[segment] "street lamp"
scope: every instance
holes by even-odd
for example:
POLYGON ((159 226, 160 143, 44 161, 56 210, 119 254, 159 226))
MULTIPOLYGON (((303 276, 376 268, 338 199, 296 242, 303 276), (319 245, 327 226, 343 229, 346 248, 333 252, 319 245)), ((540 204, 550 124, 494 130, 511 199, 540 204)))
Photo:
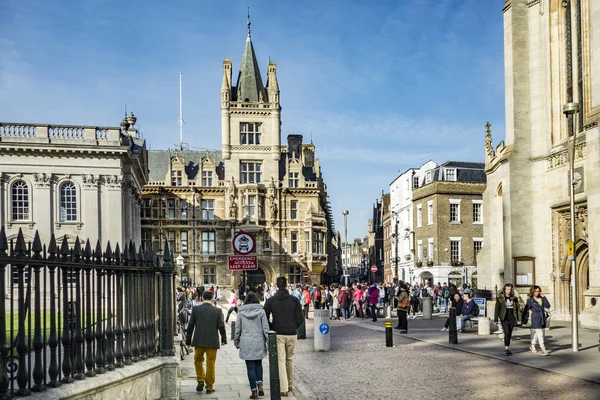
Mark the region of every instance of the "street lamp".
POLYGON ((571 304, 572 308, 572 352, 579 352, 578 346, 579 344, 578 335, 578 298, 577 277, 575 261, 575 221, 574 198, 574 185, 577 183, 574 178, 574 160, 575 142, 578 131, 577 115, 579 111, 579 104, 574 102, 569 102, 564 105, 563 112, 567 118, 569 124, 573 123, 573 129, 569 129, 570 137, 568 144, 569 162, 569 173, 570 221, 571 235, 568 254, 571 264, 572 300, 571 304))
POLYGON ((184 257, 181 255, 179 255, 176 259, 176 265, 180 268, 181 272, 181 281, 183 287, 183 280, 184 262, 184 257))
MULTIPOLYGON (((343 265, 343 269, 346 270, 349 266, 349 262, 347 235, 347 219, 349 212, 349 211, 345 209, 342 213, 344 217, 344 252, 343 265)), ((347 276, 345 284, 347 284, 347 276)))

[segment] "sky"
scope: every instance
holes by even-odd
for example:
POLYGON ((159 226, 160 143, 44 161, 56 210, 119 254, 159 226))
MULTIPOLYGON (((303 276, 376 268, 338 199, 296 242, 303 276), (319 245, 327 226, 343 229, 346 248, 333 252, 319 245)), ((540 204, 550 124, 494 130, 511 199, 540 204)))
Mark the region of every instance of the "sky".
POLYGON ((223 59, 230 58, 235 77, 245 45, 247 12, 249 5, 252 24, 252 39, 265 83, 268 60, 276 61, 282 108, 282 142, 290 134, 303 134, 305 142, 313 140, 327 186, 337 231, 343 232, 342 209, 348 209, 348 240, 366 236, 373 205, 401 171, 431 161, 483 161, 486 120, 491 123, 495 143, 505 137, 502 0, 347 0, 307 1, 109 0, 0 0, 0 121, 109 126, 119 125, 126 107, 137 115, 137 124, 151 149, 175 148, 179 141, 179 72, 183 73, 184 142, 196 149, 221 149, 220 91, 223 59))

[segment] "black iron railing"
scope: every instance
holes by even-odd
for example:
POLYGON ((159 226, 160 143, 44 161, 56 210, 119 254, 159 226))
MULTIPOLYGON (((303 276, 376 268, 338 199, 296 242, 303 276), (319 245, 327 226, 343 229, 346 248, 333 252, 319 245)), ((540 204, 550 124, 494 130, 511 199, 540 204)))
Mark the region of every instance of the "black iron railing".
POLYGON ((42 244, 37 231, 33 243, 26 243, 22 231, 9 244, 3 226, 0 230, 0 399, 22 396, 92 377, 151 357, 174 355, 173 335, 174 315, 173 262, 166 242, 163 261, 151 251, 138 248, 131 241, 122 248, 117 244, 113 250, 109 241, 103 252, 99 241, 93 250, 89 241, 83 242, 77 238, 71 247, 66 235, 59 246, 53 234, 47 246, 42 244))

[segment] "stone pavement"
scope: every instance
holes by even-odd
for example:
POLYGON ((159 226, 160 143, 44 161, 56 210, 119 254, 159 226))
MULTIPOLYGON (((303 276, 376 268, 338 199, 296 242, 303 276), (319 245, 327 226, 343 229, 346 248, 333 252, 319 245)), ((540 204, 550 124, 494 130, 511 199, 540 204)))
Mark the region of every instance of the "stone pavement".
MULTIPOLYGON (((545 340, 547 349, 551 351, 551 355, 546 357, 539 354, 531 353, 528 349, 530 338, 530 329, 517 327, 514 331, 511 346, 512 356, 503 356, 504 344, 499 335, 479 336, 477 332, 477 326, 458 336, 458 345, 449 344, 449 333, 440 331, 446 320, 447 314, 433 314, 433 320, 423 320, 421 316, 408 320, 408 334, 400 335, 398 331, 394 329, 394 337, 401 336, 466 352, 565 375, 600 383, 600 367, 599 332, 595 330, 579 329, 580 351, 574 354, 571 349, 571 327, 570 322, 552 322, 550 330, 546 331, 545 340)), ((384 323, 385 319, 379 319, 377 323, 373 323, 368 320, 354 320, 350 321, 370 330, 385 331, 384 323)), ((397 323, 397 318, 393 319, 394 327, 397 323)), ((382 341, 386 340, 382 332, 382 341)))
MULTIPOLYGON (((554 322, 551 330, 546 333, 547 345, 552 354, 546 357, 528 352, 529 329, 516 329, 513 335, 516 339, 511 346, 514 355, 507 357, 503 355, 503 343, 497 335, 479 336, 475 328, 464 334, 458 334, 459 345, 448 344, 448 332, 439 332, 445 321, 447 314, 434 314, 433 320, 409 319, 409 334, 401 335, 398 330, 394 330, 394 349, 385 348, 384 317, 374 324, 369 320, 332 321, 332 350, 327 353, 313 352, 313 319, 307 321, 307 340, 299 340, 296 351, 294 392, 287 398, 312 399, 359 398, 359 391, 355 383, 369 386, 369 381, 361 382, 361 375, 367 374, 375 382, 391 373, 390 380, 394 383, 394 366, 388 371, 387 363, 402 360, 410 363, 410 357, 429 354, 427 358, 446 360, 458 386, 462 378, 463 364, 484 370, 493 375, 496 386, 511 377, 518 380, 522 376, 530 377, 538 384, 542 382, 553 382, 537 390, 547 390, 548 396, 539 398, 565 398, 566 393, 573 393, 574 388, 581 388, 576 398, 590 398, 589 393, 600 392, 600 386, 568 377, 600 383, 600 354, 598 350, 598 332, 580 329, 581 351, 574 354, 570 348, 570 324, 554 322), (385 363, 369 360, 379 354, 385 359, 385 363), (385 367, 386 372, 381 376, 377 366, 385 367), (555 386, 560 383, 561 393, 555 386), (496 379, 497 374, 502 375, 502 379, 496 379), (464 353, 460 357, 456 350, 464 353), (341 367, 347 362, 347 368, 341 367), (361 358, 366 362, 361 365, 361 358)), ((214 394, 197 393, 192 353, 181 363, 182 369, 180 385, 180 399, 200 398, 221 399, 248 398, 250 393, 244 362, 240 359, 230 337, 230 324, 228 324, 228 344, 220 349, 217 356, 217 375, 214 394)), ((263 360, 265 388, 264 400, 270 398, 268 357, 263 360)), ((418 378, 412 382, 419 390, 415 398, 431 398, 424 395, 436 389, 418 385, 422 378, 418 378)), ((472 398, 486 398, 495 391, 491 390, 486 394, 475 389, 464 389, 463 395, 472 390, 472 398)), ((427 367, 427 362, 417 368, 410 367, 412 373, 419 374, 418 368, 435 371, 438 367, 427 367)), ((528 382, 515 382, 520 386, 512 389, 515 394, 527 389, 528 382)), ((377 384, 378 394, 390 386, 391 391, 396 385, 377 384)), ((370 398, 387 398, 380 394, 370 398)), ((227 305, 221 305, 226 314, 227 305)), ((496 388, 501 395, 503 388, 496 388)))
MULTIPOLYGON (((181 362, 180 385, 180 399, 230 399, 249 398, 251 393, 248 378, 246 372, 245 362, 239 358, 239 351, 235 347, 231 338, 231 321, 235 321, 235 313, 231 314, 230 323, 226 324, 228 344, 224 346, 217 352, 216 370, 215 393, 207 394, 205 389, 202 393, 196 392, 196 378, 192 352, 181 362)), ((270 399, 269 364, 268 356, 263 360, 264 382, 265 396, 261 399, 270 399)), ((303 385, 299 380, 293 389, 285 399, 302 399, 307 397, 302 395, 303 385)), ((225 317, 228 309, 228 305, 219 303, 219 305, 223 310, 225 317)), ((179 344, 176 343, 177 354, 179 354, 179 344)))

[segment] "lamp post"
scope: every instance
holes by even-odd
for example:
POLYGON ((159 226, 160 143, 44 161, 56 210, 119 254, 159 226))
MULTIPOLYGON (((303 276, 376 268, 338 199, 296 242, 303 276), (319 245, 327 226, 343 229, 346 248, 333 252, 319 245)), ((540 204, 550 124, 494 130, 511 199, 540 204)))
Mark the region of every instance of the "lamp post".
POLYGON ((181 274, 181 283, 183 287, 183 280, 184 262, 184 257, 181 255, 179 255, 176 259, 176 265, 180 268, 181 274))
POLYGON ((347 220, 349 212, 349 211, 345 209, 342 213, 344 217, 344 248, 343 267, 344 271, 346 271, 344 274, 346 280, 345 284, 348 284, 348 278, 346 277, 347 273, 347 268, 349 268, 349 259, 347 241, 347 220))
POLYGON ((572 326, 572 352, 579 352, 578 327, 578 298, 577 275, 575 259, 576 259, 575 244, 575 221, 574 198, 574 186, 577 182, 574 179, 574 160, 575 142, 578 131, 577 116, 579 109, 579 104, 574 102, 564 104, 563 111, 568 120, 568 124, 573 124, 573 129, 569 129, 570 136, 568 144, 569 162, 569 178, 570 216, 570 223, 571 235, 569 247, 569 252, 568 256, 571 263, 571 270, 572 300, 571 304, 572 326))

